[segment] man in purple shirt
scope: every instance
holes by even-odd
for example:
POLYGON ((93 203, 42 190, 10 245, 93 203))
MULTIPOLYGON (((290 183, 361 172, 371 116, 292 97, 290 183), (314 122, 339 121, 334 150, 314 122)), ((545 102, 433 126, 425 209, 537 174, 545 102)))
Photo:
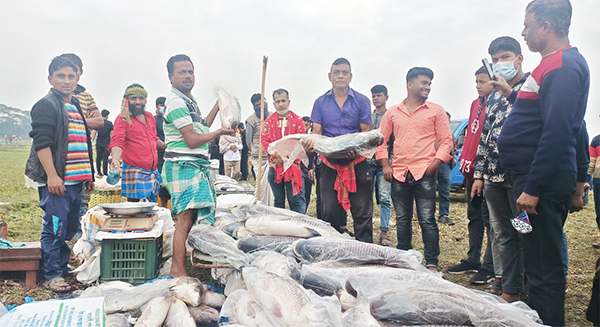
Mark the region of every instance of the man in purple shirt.
MULTIPOLYGON (((321 156, 323 163, 321 167, 319 184, 322 200, 322 219, 328 222, 339 231, 351 234, 347 229, 346 212, 350 208, 354 222, 354 229, 357 240, 372 243, 373 237, 372 217, 373 213, 372 179, 368 162, 355 150, 345 159, 332 159, 321 156), (338 181, 338 173, 341 178, 338 181)), ((316 100, 313 107, 311 118, 313 122, 313 133, 333 137, 361 131, 369 131, 371 125, 370 102, 367 97, 355 91, 349 87, 352 77, 350 62, 344 58, 338 58, 333 63, 328 76, 333 88, 316 100)))

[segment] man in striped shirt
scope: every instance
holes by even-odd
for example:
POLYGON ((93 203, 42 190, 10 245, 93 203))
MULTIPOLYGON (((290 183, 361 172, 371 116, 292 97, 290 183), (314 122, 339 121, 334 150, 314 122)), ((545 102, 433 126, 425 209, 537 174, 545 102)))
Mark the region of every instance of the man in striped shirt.
POLYGON ((166 103, 164 128, 166 148, 164 158, 163 173, 172 196, 172 211, 177 217, 176 229, 173 242, 173 261, 171 271, 172 277, 186 276, 187 272, 185 259, 186 249, 185 244, 189 232, 193 224, 204 223, 213 224, 216 201, 214 186, 209 171, 210 163, 208 159, 210 141, 221 135, 235 135, 235 130, 222 128, 215 131, 209 132, 209 128, 220 109, 217 101, 205 120, 202 116, 191 91, 195 83, 194 67, 188 55, 179 54, 171 57, 167 63, 168 74, 172 87, 171 92, 167 98, 166 103))
POLYGON ((48 289, 60 293, 73 291, 73 287, 64 281, 63 276, 67 274, 71 251, 65 240, 69 240, 76 234, 79 224, 79 212, 82 191, 85 185, 85 193, 91 194, 94 189, 92 170, 91 143, 85 118, 77 100, 73 95, 76 86, 78 66, 64 54, 53 59, 49 67, 49 81, 52 86, 51 92, 34 105, 31 111, 32 130, 29 135, 34 139, 25 171, 26 175, 39 184, 40 206, 44 211, 41 239, 45 284, 48 289))

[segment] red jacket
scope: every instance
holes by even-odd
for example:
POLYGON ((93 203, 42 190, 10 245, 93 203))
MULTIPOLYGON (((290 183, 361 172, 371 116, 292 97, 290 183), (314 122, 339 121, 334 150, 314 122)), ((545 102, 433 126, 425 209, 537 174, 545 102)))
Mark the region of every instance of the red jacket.
MULTIPOLYGON (((283 136, 293 134, 305 134, 304 124, 302 118, 291 111, 288 111, 287 124, 283 129, 281 125, 284 120, 279 118, 279 114, 275 113, 269 116, 264 123, 264 129, 262 132, 262 143, 264 149, 268 149, 269 144, 282 138, 283 136)), ((302 178, 299 163, 295 163, 283 174, 283 167, 276 167, 272 165, 276 171, 275 180, 278 184, 283 181, 292 181, 294 188, 294 195, 296 195, 300 190, 302 186, 302 178)), ((272 159, 269 154, 269 163, 272 159)))
POLYGON ((480 106, 480 99, 478 98, 472 102, 469 119, 464 144, 459 159, 459 169, 463 176, 469 180, 473 180, 475 159, 480 139, 485 118, 485 103, 481 103, 481 110, 478 117, 477 116, 480 106))
POLYGON ((139 119, 134 116, 131 117, 132 122, 131 126, 121 118, 121 114, 117 117, 114 123, 114 128, 110 144, 107 150, 111 151, 113 147, 117 146, 123 149, 122 156, 122 161, 129 165, 148 170, 155 170, 158 162, 157 149, 156 141, 159 140, 156 130, 156 122, 153 116, 150 112, 146 111, 144 113, 147 125, 144 125, 139 119))

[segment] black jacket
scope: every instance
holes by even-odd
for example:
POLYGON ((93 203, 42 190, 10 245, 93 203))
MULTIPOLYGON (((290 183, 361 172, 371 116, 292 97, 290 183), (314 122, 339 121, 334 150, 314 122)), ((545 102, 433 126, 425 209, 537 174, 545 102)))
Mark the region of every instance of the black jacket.
MULTIPOLYGON (((31 122, 32 130, 29 134, 33 141, 29 157, 26 164, 25 174, 34 181, 40 183, 47 183, 47 176, 45 171, 38 158, 37 151, 49 147, 51 148, 54 166, 59 177, 64 180, 65 176, 67 154, 68 150, 68 131, 69 119, 68 112, 59 93, 52 91, 36 103, 31 110, 31 122)), ((70 101, 78 110, 82 116, 84 124, 86 128, 88 151, 92 172, 92 176, 94 174, 92 162, 92 148, 89 130, 84 116, 81 110, 78 100, 73 96, 70 101)))

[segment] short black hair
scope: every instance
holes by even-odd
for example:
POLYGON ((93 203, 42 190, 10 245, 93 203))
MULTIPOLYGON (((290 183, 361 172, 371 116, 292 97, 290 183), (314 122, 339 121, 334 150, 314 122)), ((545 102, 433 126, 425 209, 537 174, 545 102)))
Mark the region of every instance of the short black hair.
POLYGON ((451 115, 447 110, 446 113, 449 119, 451 119, 451 115))
POLYGON ((245 127, 243 122, 241 122, 238 124, 238 128, 240 129, 244 129, 245 127))
POLYGON ((526 13, 532 13, 536 22, 540 27, 546 20, 550 23, 554 29, 556 36, 560 37, 564 37, 568 36, 572 13, 572 7, 569 0, 534 0, 529 3, 526 8, 526 13))
POLYGON ((155 105, 161 105, 165 103, 166 99, 165 97, 161 96, 162 97, 158 97, 155 101, 155 105))
POLYGON ((409 82, 415 79, 419 76, 426 76, 433 80, 434 76, 434 74, 432 70, 426 67, 412 67, 408 72, 406 77, 406 81, 409 82))
POLYGON ((508 51, 512 52, 517 56, 521 54, 521 48, 519 42, 515 39, 509 36, 501 36, 492 41, 488 49, 488 52, 491 56, 496 53, 500 51, 508 51))
POLYGON ((63 54, 64 55, 57 56, 53 58, 50 64, 48 69, 49 73, 49 76, 52 76, 54 72, 64 67, 71 67, 77 73, 79 70, 78 66, 67 56, 63 54))
POLYGON ((252 95, 250 100, 252 104, 253 104, 258 101, 260 101, 262 97, 260 93, 256 93, 252 95))
POLYGON ((65 56, 75 63, 81 70, 83 68, 83 64, 81 58, 77 55, 73 53, 66 53, 62 55, 65 56))
POLYGON ((103 109, 101 112, 101 116, 104 117, 108 117, 110 113, 110 111, 106 109, 103 109))
POLYGON ((173 74, 174 70, 174 66, 175 62, 185 61, 189 61, 191 63, 192 67, 194 67, 193 63, 189 57, 190 56, 188 56, 184 54, 178 54, 173 56, 168 60, 167 65, 167 69, 169 74, 173 74))
POLYGON ((285 93, 289 101, 289 93, 286 89, 280 88, 273 91, 272 97, 273 95, 273 99, 276 94, 280 94, 285 93))
POLYGON ((311 122, 311 123, 313 122, 309 119, 311 118, 307 116, 303 116, 302 119, 304 122, 311 122))
POLYGON ((331 68, 336 65, 347 64, 349 67, 351 72, 351 65, 349 61, 345 58, 341 57, 339 58, 338 58, 332 63, 331 68))
POLYGON ((371 88, 371 93, 373 94, 382 93, 386 96, 388 95, 388 91, 386 86, 379 84, 371 88))
POLYGON ((486 74, 486 76, 488 72, 487 71, 485 67, 483 66, 482 66, 475 72, 475 76, 481 74, 486 74))

